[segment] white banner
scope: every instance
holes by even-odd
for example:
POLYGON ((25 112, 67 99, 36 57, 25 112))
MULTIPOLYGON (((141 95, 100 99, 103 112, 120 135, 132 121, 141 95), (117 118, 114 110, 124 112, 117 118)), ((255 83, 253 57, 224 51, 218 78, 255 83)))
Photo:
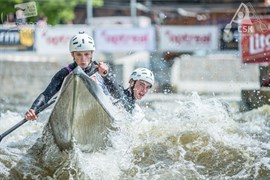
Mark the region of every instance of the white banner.
POLYGON ((89 26, 76 26, 72 25, 74 26, 50 26, 42 28, 38 28, 36 32, 36 43, 35 45, 37 53, 42 54, 65 54, 69 53, 69 42, 72 37, 76 34, 80 32, 84 32, 90 34, 88 35, 92 35, 92 31, 89 26))
POLYGON ((214 50, 218 49, 218 27, 210 26, 161 26, 160 31, 160 40, 159 47, 161 51, 190 52, 198 50, 214 50))
POLYGON ((95 35, 96 47, 98 51, 105 52, 116 52, 137 51, 142 51, 140 50, 149 51, 153 51, 155 48, 155 33, 154 28, 150 27, 152 28, 127 28, 109 29, 111 28, 103 29, 96 29, 95 31, 95 35))

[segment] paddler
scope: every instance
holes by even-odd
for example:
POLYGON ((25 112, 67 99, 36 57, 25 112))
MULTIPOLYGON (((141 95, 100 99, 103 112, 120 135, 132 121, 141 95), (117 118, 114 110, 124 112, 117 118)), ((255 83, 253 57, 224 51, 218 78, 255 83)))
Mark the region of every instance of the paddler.
POLYGON ((140 112, 140 108, 136 105, 136 101, 139 100, 143 99, 145 96, 154 85, 155 80, 154 79, 154 75, 152 71, 146 68, 136 68, 131 74, 129 80, 129 87, 125 89, 125 88, 117 83, 113 75, 113 74, 110 73, 107 75, 102 76, 104 80, 104 83, 113 98, 117 99, 114 103, 114 104, 121 103, 127 112, 134 114, 134 111, 139 110, 140 112))
POLYGON ((97 63, 92 60, 95 49, 95 44, 93 38, 87 34, 83 32, 81 32, 72 37, 69 44, 69 49, 74 62, 65 67, 61 69, 54 75, 46 89, 39 95, 33 103, 31 107, 25 114, 25 119, 30 120, 36 120, 37 116, 36 112, 39 108, 45 104, 59 91, 64 80, 67 75, 71 72, 78 66, 82 68, 84 72, 97 82, 102 88, 105 94, 109 93, 104 85, 102 76, 106 76, 108 72, 108 67, 105 63, 101 62, 97 63))

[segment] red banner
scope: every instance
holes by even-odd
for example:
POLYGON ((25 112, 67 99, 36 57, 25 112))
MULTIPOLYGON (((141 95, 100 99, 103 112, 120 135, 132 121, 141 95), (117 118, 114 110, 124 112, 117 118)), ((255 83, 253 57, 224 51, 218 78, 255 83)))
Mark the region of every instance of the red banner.
POLYGON ((270 18, 252 18, 254 19, 243 20, 241 24, 240 26, 239 24, 238 30, 241 31, 241 41, 242 55, 242 59, 243 63, 252 63, 269 62, 270 60, 270 32, 269 28, 270 26, 270 18))

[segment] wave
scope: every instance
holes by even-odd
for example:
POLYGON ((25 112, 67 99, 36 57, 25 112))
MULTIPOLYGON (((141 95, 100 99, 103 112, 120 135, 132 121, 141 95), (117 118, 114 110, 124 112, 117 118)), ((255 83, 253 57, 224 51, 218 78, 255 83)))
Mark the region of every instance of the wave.
MULTIPOLYGON (((43 126, 29 128, 40 129, 35 132, 12 134, 0 147, 1 154, 0 159, 0 177, 38 179, 42 178, 67 179, 184 179, 262 179, 270 176, 270 153, 269 132, 270 106, 266 105, 248 112, 241 113, 236 110, 235 103, 225 102, 217 98, 205 98, 195 93, 184 100, 176 99, 168 101, 152 101, 142 106, 146 118, 129 117, 115 120, 114 125, 117 131, 110 131, 108 137, 109 141, 106 148, 93 152, 84 152, 74 143, 74 148, 66 151, 60 151, 54 141, 49 124, 44 121, 43 126), (24 138, 19 141, 14 140, 20 135, 24 138), (35 134, 36 140, 30 139, 35 134)), ((20 119, 19 115, 11 112, 7 112, 1 115, 1 122, 5 119, 20 119)))

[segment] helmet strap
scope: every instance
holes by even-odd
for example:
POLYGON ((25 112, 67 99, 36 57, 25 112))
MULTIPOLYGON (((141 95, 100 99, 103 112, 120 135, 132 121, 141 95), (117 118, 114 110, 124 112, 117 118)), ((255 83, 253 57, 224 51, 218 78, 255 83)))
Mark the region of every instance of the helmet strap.
POLYGON ((131 91, 132 100, 133 99, 135 99, 134 92, 134 88, 137 81, 138 80, 131 80, 133 81, 133 85, 130 87, 131 91))
POLYGON ((75 64, 76 62, 76 65, 78 65, 74 57, 73 60, 75 64))

